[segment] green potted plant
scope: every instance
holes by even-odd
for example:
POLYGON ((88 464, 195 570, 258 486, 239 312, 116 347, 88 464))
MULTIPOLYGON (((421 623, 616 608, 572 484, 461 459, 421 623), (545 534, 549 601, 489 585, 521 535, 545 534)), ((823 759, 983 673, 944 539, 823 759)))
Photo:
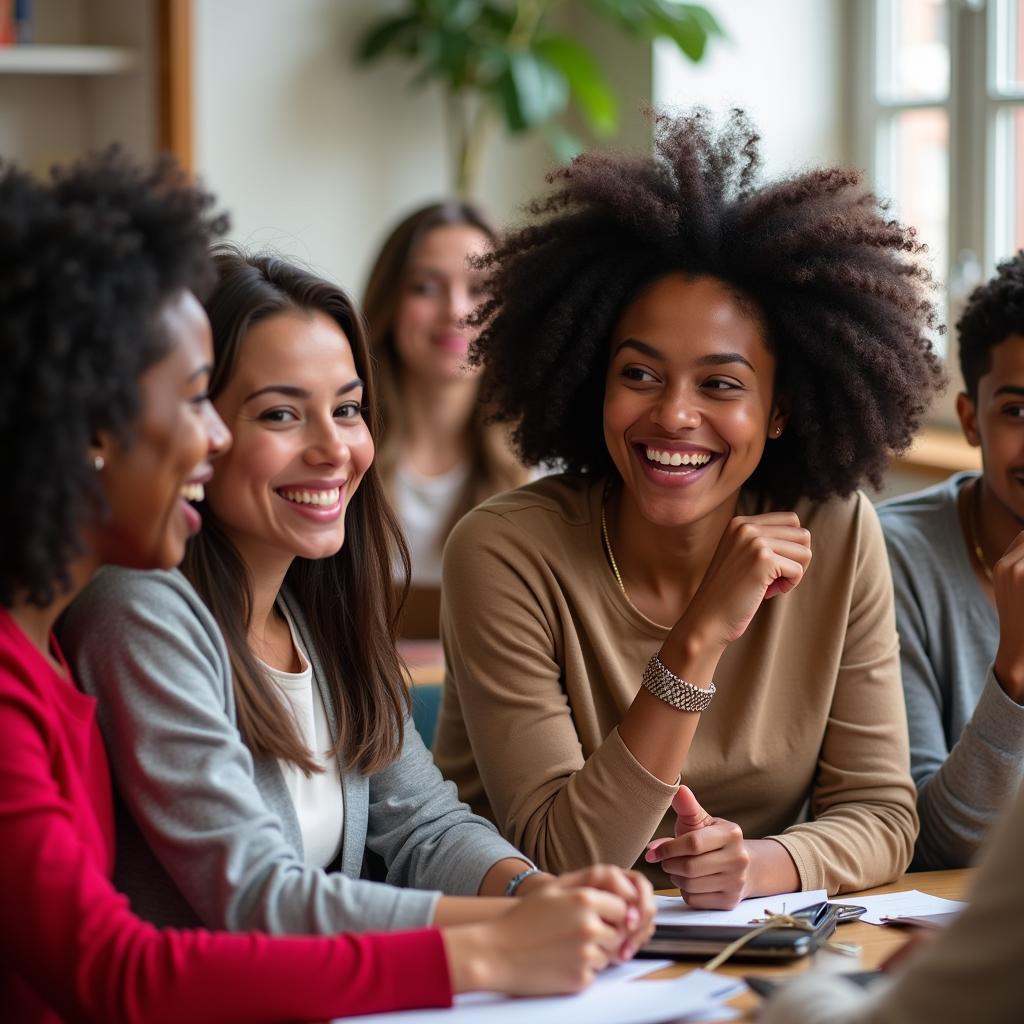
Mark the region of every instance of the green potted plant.
MULTIPOLYGON (((580 140, 563 126, 562 117, 575 108, 596 138, 610 138, 618 128, 618 100, 595 56, 584 46, 552 25, 555 13, 565 0, 405 0, 404 9, 371 22, 357 44, 356 59, 365 65, 386 57, 400 57, 415 66, 414 84, 436 79, 444 90, 455 190, 459 196, 471 197, 475 191, 483 152, 499 125, 512 134, 541 131, 559 158, 568 159, 582 148, 580 140)), ((628 34, 651 42, 662 37, 670 40, 693 62, 701 61, 710 38, 725 36, 715 17, 703 6, 666 0, 576 0, 594 14, 617 25, 628 34)))

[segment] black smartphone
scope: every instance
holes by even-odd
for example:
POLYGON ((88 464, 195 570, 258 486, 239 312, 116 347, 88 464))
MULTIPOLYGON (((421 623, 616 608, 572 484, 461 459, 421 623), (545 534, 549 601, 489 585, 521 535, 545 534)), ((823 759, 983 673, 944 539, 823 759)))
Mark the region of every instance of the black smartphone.
MULTIPOLYGON (((739 961, 783 961, 796 959, 812 952, 834 932, 841 915, 840 905, 820 902, 794 912, 792 916, 807 922, 809 929, 785 928, 772 928, 755 937, 734 954, 732 959, 739 961)), ((653 937, 641 948, 638 957, 684 959, 694 957, 704 958, 714 956, 732 942, 751 931, 756 925, 727 926, 700 924, 657 924, 653 937)))

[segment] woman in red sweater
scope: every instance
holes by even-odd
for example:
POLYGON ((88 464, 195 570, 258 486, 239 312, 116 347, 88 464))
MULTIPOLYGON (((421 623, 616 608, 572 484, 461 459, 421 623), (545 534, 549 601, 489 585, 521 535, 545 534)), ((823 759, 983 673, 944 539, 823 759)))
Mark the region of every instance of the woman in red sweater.
POLYGON ((493 921, 438 930, 312 938, 159 930, 137 919, 111 885, 114 827, 107 761, 95 722, 95 701, 77 690, 51 634, 56 618, 100 566, 107 562, 141 569, 176 566, 201 519, 189 502, 201 499, 211 460, 232 441, 205 395, 212 357, 208 322, 195 295, 209 280, 208 244, 226 222, 210 213, 211 197, 188 186, 171 162, 143 171, 112 150, 39 184, 11 167, 0 167, 0 342, 5 368, 0 377, 0 472, 6 493, 0 512, 0 867, 6 890, 0 904, 0 1019, 16 1021, 262 1021, 306 1019, 448 1004, 454 992, 483 989, 525 994, 578 990, 622 945, 627 905, 612 892, 547 890, 524 900, 493 921))

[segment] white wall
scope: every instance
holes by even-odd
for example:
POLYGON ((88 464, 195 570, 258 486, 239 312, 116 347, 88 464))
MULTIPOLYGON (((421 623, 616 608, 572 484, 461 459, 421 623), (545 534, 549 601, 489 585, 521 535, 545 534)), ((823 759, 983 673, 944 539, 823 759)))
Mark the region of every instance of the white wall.
POLYGON ((672 46, 660 44, 654 50, 654 98, 658 106, 683 108, 699 103, 722 115, 734 105, 746 109, 761 130, 766 172, 779 174, 816 164, 848 162, 852 157, 848 143, 848 119, 846 89, 846 11, 843 0, 704 0, 727 32, 730 40, 712 48, 699 66, 688 63, 672 46))
MULTIPOLYGON (((446 193, 448 176, 441 95, 407 88, 412 69, 398 61, 356 68, 350 56, 361 29, 376 15, 395 5, 367 0, 194 0, 193 81, 195 168, 234 216, 232 237, 247 244, 270 245, 317 268, 359 295, 375 248, 399 214, 446 193)), ((542 143, 516 141, 496 145, 484 168, 481 201, 499 221, 507 218, 540 187, 549 158, 542 143)))
MULTIPOLYGON (((390 0, 193 0, 194 128, 196 168, 234 216, 233 237, 250 245, 271 245, 318 268, 359 294, 375 247, 400 214, 447 191, 448 174, 442 101, 438 90, 409 90, 410 68, 395 59, 366 69, 352 64, 352 49, 366 23, 396 5, 390 0)), ((653 60, 640 43, 569 8, 569 29, 580 32, 610 70, 622 97, 622 134, 612 145, 642 147, 648 134, 638 109, 653 96, 658 105, 702 103, 722 109, 734 103, 749 108, 762 126, 770 169, 846 159, 846 117, 843 108, 843 0, 705 0, 729 32, 731 42, 713 48, 701 66, 686 63, 672 47, 658 47, 653 60)), ((502 140, 494 146, 483 172, 482 200, 499 222, 514 217, 521 203, 541 190, 550 159, 544 143, 502 140)))

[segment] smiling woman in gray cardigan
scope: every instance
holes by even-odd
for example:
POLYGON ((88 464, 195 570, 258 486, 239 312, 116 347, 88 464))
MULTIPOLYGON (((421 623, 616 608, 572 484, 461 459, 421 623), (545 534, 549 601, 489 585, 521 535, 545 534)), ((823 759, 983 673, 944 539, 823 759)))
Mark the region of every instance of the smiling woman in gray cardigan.
MULTIPOLYGON (((62 641, 84 687, 101 698, 100 724, 110 751, 120 809, 116 878, 140 914, 160 924, 259 929, 277 933, 333 933, 481 921, 509 909, 502 896, 585 885, 608 889, 633 906, 618 954, 630 956, 651 927, 653 900, 646 882, 617 868, 597 867, 556 879, 538 872, 483 819, 472 814, 440 774, 412 725, 395 645, 391 582, 396 529, 374 468, 373 372, 358 315, 341 289, 278 259, 230 252, 217 255, 218 284, 208 303, 216 356, 209 395, 235 438, 211 478, 188 486, 182 496, 198 503, 205 529, 191 541, 182 572, 107 571, 84 592, 63 622, 62 641), (368 853, 380 859, 385 884, 369 878, 368 853)), ((196 518, 195 508, 181 507, 186 523, 196 518)))
MULTIPOLYGON (((178 571, 146 573, 115 569, 103 571, 65 616, 61 642, 83 688, 100 699, 100 720, 120 797, 116 883, 140 915, 162 925, 257 929, 277 933, 325 933, 415 927, 432 922, 439 893, 476 896, 485 872, 501 859, 522 857, 491 825, 457 800, 453 783, 444 781, 409 720, 400 757, 386 769, 369 777, 357 771, 342 771, 343 835, 335 872, 305 865, 297 815, 276 757, 253 756, 239 734, 228 651, 216 622, 189 582, 178 571), (361 879, 366 850, 381 856, 389 886, 361 879)), ((338 724, 320 660, 308 637, 302 612, 285 597, 324 701, 333 739, 338 724)))

